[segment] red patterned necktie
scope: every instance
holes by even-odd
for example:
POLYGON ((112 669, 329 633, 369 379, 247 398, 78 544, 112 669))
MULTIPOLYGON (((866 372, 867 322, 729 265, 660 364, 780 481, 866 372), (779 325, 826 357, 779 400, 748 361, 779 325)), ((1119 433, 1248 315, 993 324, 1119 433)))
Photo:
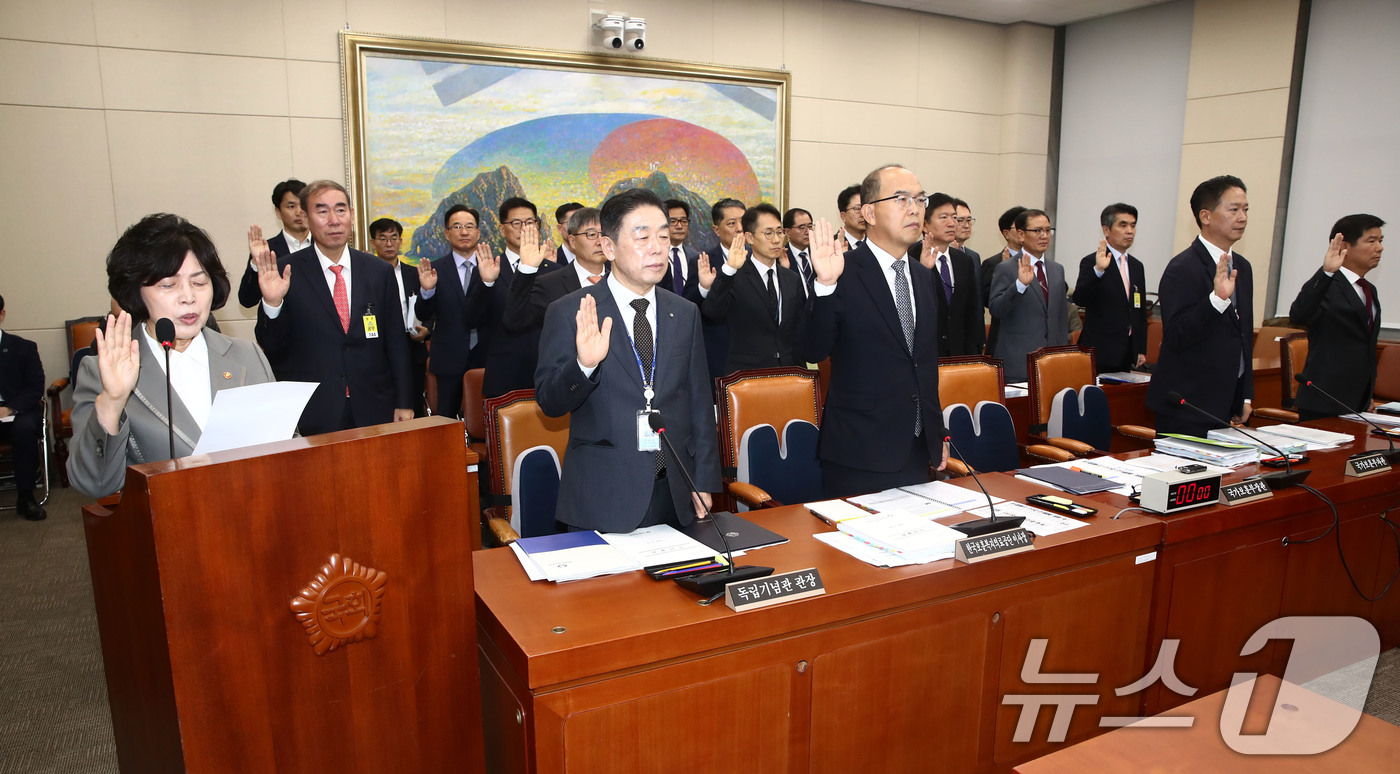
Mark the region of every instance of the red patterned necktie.
POLYGON ((343 266, 333 264, 330 268, 335 275, 333 294, 334 303, 340 320, 343 332, 348 334, 349 322, 349 303, 346 283, 342 275, 343 266))
POLYGON ((1036 262, 1036 273, 1037 279, 1042 291, 1045 302, 1048 304, 1048 282, 1043 267, 1043 260, 1036 262))

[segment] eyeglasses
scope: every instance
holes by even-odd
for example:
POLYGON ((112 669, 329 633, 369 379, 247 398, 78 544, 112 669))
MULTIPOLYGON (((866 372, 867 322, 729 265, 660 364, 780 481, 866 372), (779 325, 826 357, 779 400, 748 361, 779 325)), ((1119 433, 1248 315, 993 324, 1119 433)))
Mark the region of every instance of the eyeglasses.
POLYGON ((900 208, 909 209, 915 206, 919 209, 926 208, 929 202, 929 196, 924 193, 912 195, 903 192, 871 201, 866 203, 871 205, 886 201, 894 201, 900 208))
POLYGON ((1034 234, 1038 236, 1052 236, 1055 232, 1055 228, 1050 228, 1023 229, 1024 233, 1034 234))
POLYGON ((669 218, 668 221, 669 225, 674 226, 688 226, 691 221, 687 218, 669 218))
POLYGON ((814 226, 810 223, 791 227, 790 230, 797 231, 809 232, 813 230, 814 226))
POLYGON ((861 208, 861 205, 855 205, 842 210, 844 212, 859 212, 861 208))
POLYGON ((457 224, 446 227, 448 231, 461 232, 476 231, 480 229, 477 225, 469 224, 457 224))
POLYGON ((384 234, 374 237, 373 241, 381 243, 392 243, 401 241, 401 236, 396 234, 384 234))
POLYGON ((519 229, 528 226, 533 226, 538 224, 538 219, 531 218, 533 219, 515 220, 505 221, 503 225, 509 225, 515 229, 519 229))
POLYGON ((975 224, 976 220, 975 217, 959 217, 955 218, 956 222, 960 224, 965 224, 970 225, 975 224))
POLYGON ((756 235, 770 241, 777 237, 783 236, 783 229, 766 229, 756 233, 756 235))
POLYGON ((596 229, 590 229, 590 230, 579 232, 570 232, 570 236, 582 236, 589 240, 593 240, 597 239, 601 236, 602 232, 596 229))

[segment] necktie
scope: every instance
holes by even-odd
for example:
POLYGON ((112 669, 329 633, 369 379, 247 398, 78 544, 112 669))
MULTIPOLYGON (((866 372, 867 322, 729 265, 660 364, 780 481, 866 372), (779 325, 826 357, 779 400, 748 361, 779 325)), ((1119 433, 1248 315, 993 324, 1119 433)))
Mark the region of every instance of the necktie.
POLYGON ((1043 260, 1035 262, 1037 279, 1042 291, 1045 302, 1048 307, 1048 298, 1049 294, 1048 287, 1048 282, 1043 267, 1043 260))
MULTIPOLYGON (((642 366, 642 372, 644 380, 652 375, 653 343, 653 335, 651 326, 645 314, 650 302, 644 298, 632 300, 629 305, 635 310, 633 322, 633 342, 642 366)), ((664 457, 657 451, 655 461, 655 469, 658 476, 665 467, 664 457)))
POLYGON ((596 285, 600 281, 603 279, 603 275, 599 274, 600 275, 590 275, 587 280, 592 284, 596 285))
POLYGON ((804 282, 810 284, 812 277, 812 271, 806 250, 798 252, 798 267, 804 282))
MULTIPOLYGON (((912 358, 913 352, 914 319, 912 301, 907 279, 904 273, 904 262, 900 260, 893 262, 895 299, 897 311, 907 348, 912 358)), ((914 436, 918 436, 922 430, 921 405, 916 391, 914 396, 915 412, 914 436)))
POLYGON ((459 278, 464 294, 468 287, 471 265, 470 263, 464 263, 459 266, 459 278))
POLYGON ((952 280, 947 258, 946 254, 939 257, 940 273, 945 301, 950 302, 953 292, 952 280))
POLYGON ((671 266, 673 278, 673 284, 675 293, 682 294, 685 281, 682 271, 680 248, 673 246, 671 250, 671 266))
POLYGON ((768 303, 770 311, 775 323, 780 322, 780 313, 776 286, 775 269, 770 267, 767 271, 767 289, 768 303))
POLYGON ((1129 299, 1130 306, 1132 302, 1132 298, 1129 275, 1129 271, 1126 259, 1126 252, 1118 258, 1118 261, 1120 274, 1122 279, 1125 291, 1125 296, 1129 299))
POLYGON ((333 265, 329 268, 335 275, 335 280, 333 288, 333 299, 340 321, 343 332, 348 334, 349 322, 349 306, 347 286, 342 274, 344 267, 340 265, 333 265))
POLYGON ((1359 278, 1357 283, 1363 290, 1368 319, 1368 330, 1374 330, 1376 323, 1374 289, 1371 283, 1363 278, 1359 278))

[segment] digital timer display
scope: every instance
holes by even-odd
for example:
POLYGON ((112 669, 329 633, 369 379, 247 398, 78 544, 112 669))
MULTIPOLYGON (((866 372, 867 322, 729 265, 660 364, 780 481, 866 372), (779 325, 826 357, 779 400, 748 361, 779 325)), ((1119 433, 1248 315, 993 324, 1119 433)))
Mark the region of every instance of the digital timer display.
POLYGON ((1188 507, 1202 503, 1215 501, 1219 495, 1220 477, 1216 476, 1208 478, 1182 482, 1168 486, 1167 501, 1173 509, 1188 507))

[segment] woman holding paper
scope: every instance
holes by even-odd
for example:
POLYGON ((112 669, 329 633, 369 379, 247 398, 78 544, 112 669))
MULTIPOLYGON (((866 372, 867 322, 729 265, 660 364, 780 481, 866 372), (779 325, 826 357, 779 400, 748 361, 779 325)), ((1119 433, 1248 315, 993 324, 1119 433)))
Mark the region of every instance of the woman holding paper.
POLYGON ((222 389, 274 381, 272 370, 260 347, 249 341, 230 338, 204 327, 212 310, 222 307, 231 291, 228 276, 207 233, 179 216, 155 213, 132 225, 118 240, 107 257, 108 290, 122 311, 95 333, 96 356, 85 358, 78 373, 71 419, 74 434, 67 468, 72 485, 90 496, 103 497, 123 487, 126 466, 191 455, 206 422, 215 393, 222 389), (169 363, 173 388, 174 448, 170 447, 164 350, 156 337, 157 321, 166 318, 175 323, 169 363))

